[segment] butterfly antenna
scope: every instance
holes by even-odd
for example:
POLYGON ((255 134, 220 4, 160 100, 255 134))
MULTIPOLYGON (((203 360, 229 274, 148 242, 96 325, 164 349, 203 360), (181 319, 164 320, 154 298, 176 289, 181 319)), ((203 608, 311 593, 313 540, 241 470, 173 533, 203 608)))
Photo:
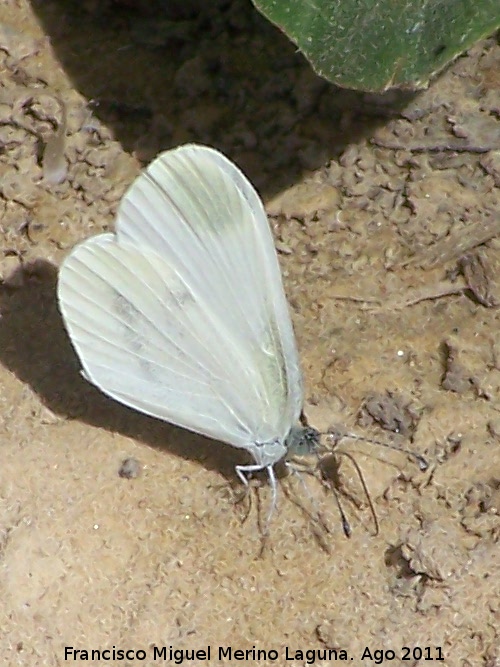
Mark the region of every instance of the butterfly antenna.
POLYGON ((360 441, 364 441, 396 451, 406 454, 415 461, 417 462, 419 469, 423 472, 427 470, 429 466, 428 461, 421 455, 411 450, 386 442, 368 438, 349 432, 344 432, 338 429, 332 430, 327 431, 327 435, 334 437, 337 442, 341 437, 346 437, 360 441))

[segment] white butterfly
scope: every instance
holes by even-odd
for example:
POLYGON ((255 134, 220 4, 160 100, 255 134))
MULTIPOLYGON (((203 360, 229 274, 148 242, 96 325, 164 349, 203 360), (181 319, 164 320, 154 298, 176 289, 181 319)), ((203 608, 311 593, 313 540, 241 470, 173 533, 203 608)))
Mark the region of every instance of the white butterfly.
POLYGON ((298 354, 273 240, 263 205, 253 186, 233 163, 211 147, 188 145, 162 153, 134 182, 119 205, 115 233, 99 235, 76 246, 61 267, 58 286, 59 305, 68 333, 81 362, 85 378, 111 397, 139 411, 250 452, 256 463, 236 466, 237 475, 247 485, 246 473, 267 469, 273 492, 272 513, 277 495, 274 465, 289 454, 313 450, 318 444, 318 431, 297 426, 303 403, 303 390, 298 354))

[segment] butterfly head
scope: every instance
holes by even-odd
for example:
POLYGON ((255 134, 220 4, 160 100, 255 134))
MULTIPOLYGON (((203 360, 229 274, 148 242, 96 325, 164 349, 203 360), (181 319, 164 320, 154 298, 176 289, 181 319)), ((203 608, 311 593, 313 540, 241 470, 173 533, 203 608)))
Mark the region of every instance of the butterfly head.
POLYGON ((292 456, 304 456, 316 452, 320 445, 320 432, 309 426, 293 426, 290 430, 285 442, 287 449, 287 453, 292 456))

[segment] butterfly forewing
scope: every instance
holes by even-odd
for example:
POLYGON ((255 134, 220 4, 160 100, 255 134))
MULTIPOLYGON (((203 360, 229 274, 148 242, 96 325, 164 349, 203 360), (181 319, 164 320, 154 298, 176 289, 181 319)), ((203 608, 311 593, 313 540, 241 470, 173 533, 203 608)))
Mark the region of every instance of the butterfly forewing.
POLYGON ((270 230, 260 199, 246 178, 231 162, 212 149, 188 146, 162 154, 133 184, 119 207, 116 235, 98 236, 79 245, 64 262, 59 279, 59 299, 65 322, 88 379, 106 393, 133 408, 243 448, 249 442, 284 438, 300 412, 302 401, 301 381, 296 347, 270 230))

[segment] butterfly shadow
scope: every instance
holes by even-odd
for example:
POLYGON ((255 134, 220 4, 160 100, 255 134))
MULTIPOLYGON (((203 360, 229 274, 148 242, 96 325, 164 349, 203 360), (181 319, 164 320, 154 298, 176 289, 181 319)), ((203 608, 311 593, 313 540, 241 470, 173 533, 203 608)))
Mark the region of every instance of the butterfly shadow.
POLYGON ((84 379, 80 373, 80 365, 64 328, 57 304, 56 292, 57 268, 49 262, 40 259, 20 266, 0 287, 0 358, 4 365, 23 383, 28 384, 40 398, 44 406, 56 415, 69 420, 78 420, 93 426, 116 432, 160 450, 169 452, 183 458, 197 461, 208 469, 216 470, 233 483, 236 477, 235 465, 245 463, 246 452, 193 433, 130 409, 109 398, 84 379))

